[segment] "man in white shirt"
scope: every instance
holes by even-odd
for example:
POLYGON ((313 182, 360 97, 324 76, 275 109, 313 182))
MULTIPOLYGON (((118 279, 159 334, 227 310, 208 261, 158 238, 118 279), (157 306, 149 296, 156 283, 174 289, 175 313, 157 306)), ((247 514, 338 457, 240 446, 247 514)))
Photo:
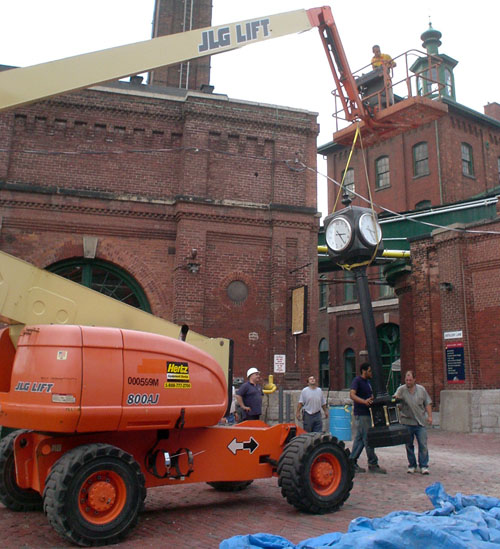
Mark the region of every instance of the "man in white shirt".
POLYGON ((314 376, 308 377, 308 386, 302 390, 297 407, 296 416, 298 420, 303 420, 303 427, 306 432, 323 432, 323 427, 321 413, 322 407, 327 419, 329 414, 327 403, 322 391, 318 386, 314 376))

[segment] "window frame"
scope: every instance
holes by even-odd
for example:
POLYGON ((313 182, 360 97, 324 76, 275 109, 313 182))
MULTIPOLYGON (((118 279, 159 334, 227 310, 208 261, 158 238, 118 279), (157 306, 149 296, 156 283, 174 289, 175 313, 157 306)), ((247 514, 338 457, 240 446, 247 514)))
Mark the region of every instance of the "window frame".
POLYGON ((395 296, 394 288, 388 284, 383 273, 384 266, 379 267, 379 279, 381 283, 379 286, 379 299, 387 299, 394 298, 395 296))
POLYGON ((463 142, 461 144, 461 155, 462 175, 469 177, 475 177, 474 166, 473 151, 473 147, 469 143, 463 142), (464 158, 464 152, 468 152, 469 158, 464 158), (467 171, 464 169, 467 165, 467 171))
POLYGON ((384 189, 390 187, 390 164, 388 155, 382 155, 375 160, 375 175, 376 173, 375 188, 378 189, 384 189), (386 169, 383 170, 379 168, 386 167, 382 165, 387 164, 386 169), (385 183, 381 183, 382 180, 385 183), (387 180, 387 182, 384 181, 387 180))
POLYGON ((350 388, 353 380, 356 376, 356 356, 355 351, 351 348, 346 348, 343 353, 342 358, 343 356, 344 380, 344 388, 350 388))
POLYGON ((422 141, 417 143, 412 147, 413 167, 413 177, 418 178, 426 176, 430 174, 429 162, 428 141, 422 141), (425 145, 425 152, 423 157, 418 159, 418 153, 419 149, 423 149, 425 145), (422 169, 421 173, 418 169, 422 169), (423 166, 423 168, 419 167, 423 166))
POLYGON ((348 168, 346 172, 345 168, 342 172, 343 186, 347 193, 350 198, 353 199, 355 198, 355 177, 354 168, 348 168))
POLYGON ((328 308, 328 280, 325 275, 321 275, 319 282, 319 310, 328 308))
POLYGON ((321 338, 318 348, 319 362, 319 378, 318 382, 320 387, 323 389, 328 389, 330 385, 330 370, 329 347, 328 340, 325 338, 321 338))
POLYGON ((344 303, 354 303, 358 302, 358 298, 357 287, 355 281, 354 273, 350 271, 344 271, 344 281, 348 280, 352 280, 353 282, 344 283, 344 303))

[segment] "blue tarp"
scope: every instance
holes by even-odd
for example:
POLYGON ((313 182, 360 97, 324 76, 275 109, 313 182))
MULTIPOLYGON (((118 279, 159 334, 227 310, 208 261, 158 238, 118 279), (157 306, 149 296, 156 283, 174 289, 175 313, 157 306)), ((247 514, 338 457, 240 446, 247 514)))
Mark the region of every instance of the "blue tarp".
POLYGON ((356 518, 351 522, 347 533, 330 533, 305 540, 296 545, 282 537, 264 533, 235 536, 221 542, 220 549, 324 549, 333 547, 337 549, 406 549, 424 548, 443 549, 500 549, 500 499, 479 495, 466 496, 458 493, 453 497, 446 493, 441 483, 437 482, 427 488, 426 493, 435 509, 422 513, 399 511, 393 512, 381 518, 370 519, 365 517, 356 518))

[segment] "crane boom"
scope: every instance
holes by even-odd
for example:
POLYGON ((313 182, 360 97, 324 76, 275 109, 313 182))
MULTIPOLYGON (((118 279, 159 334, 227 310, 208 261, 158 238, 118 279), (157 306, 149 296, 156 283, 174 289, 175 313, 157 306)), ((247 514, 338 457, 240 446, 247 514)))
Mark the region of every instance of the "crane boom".
POLYGON ((26 67, 7 70, 0 73, 0 111, 102 83, 147 71, 160 67, 175 64, 196 58, 225 52, 253 43, 309 30, 314 26, 307 10, 298 10, 279 14, 249 19, 225 25, 203 28, 165 36, 130 44, 26 67))

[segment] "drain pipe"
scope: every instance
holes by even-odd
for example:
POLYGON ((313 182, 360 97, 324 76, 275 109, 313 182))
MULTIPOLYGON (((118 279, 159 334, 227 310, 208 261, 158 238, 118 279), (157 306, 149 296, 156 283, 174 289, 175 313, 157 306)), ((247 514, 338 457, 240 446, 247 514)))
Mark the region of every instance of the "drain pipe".
POLYGON ((441 174, 440 153, 440 145, 438 127, 437 120, 434 121, 435 129, 436 146, 437 158, 437 162, 438 178, 440 198, 440 204, 443 205, 443 197, 442 178, 441 174))

